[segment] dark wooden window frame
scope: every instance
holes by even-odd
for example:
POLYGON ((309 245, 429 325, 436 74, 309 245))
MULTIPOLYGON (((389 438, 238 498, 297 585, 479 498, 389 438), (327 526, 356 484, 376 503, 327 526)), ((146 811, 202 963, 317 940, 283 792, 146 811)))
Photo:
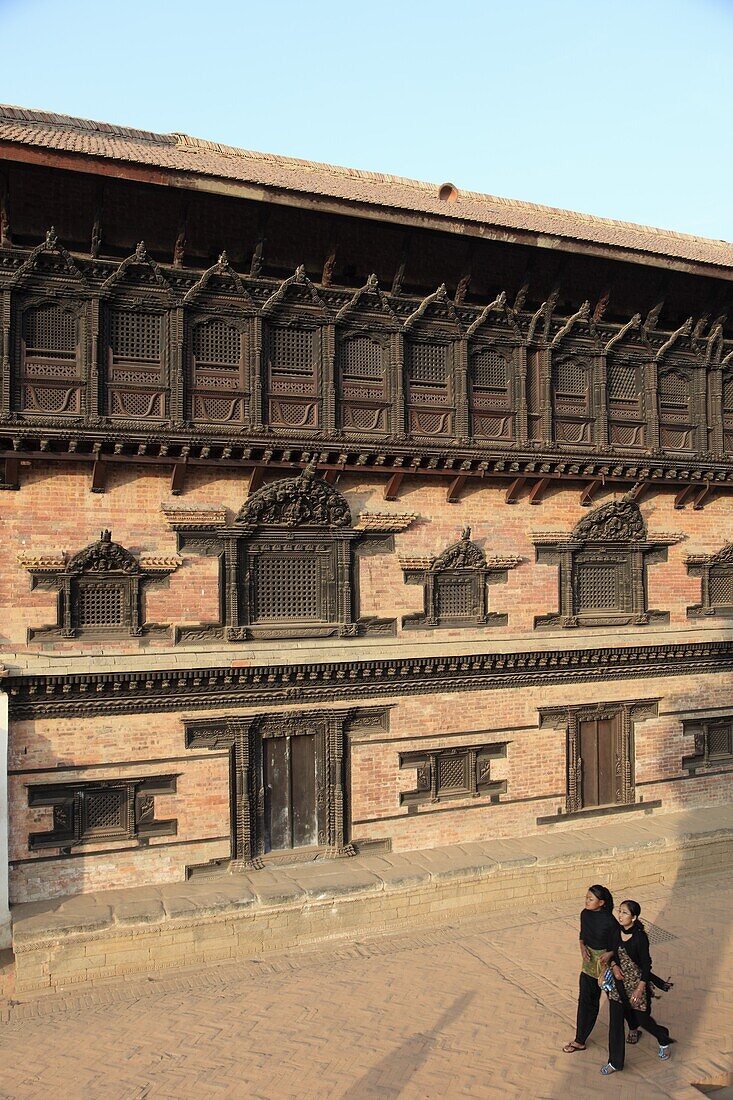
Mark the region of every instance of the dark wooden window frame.
POLYGON ((716 581, 725 580, 733 593, 733 541, 722 547, 717 553, 709 555, 689 555, 685 562, 689 575, 701 578, 701 603, 687 608, 687 614, 689 618, 715 616, 728 618, 733 617, 733 598, 729 601, 721 602, 714 600, 716 581))
POLYGON ((694 736, 694 752, 689 756, 682 759, 682 767, 693 772, 699 769, 708 769, 713 767, 733 765, 733 714, 699 719, 690 719, 682 721, 684 736, 694 736), (722 752, 715 744, 716 740, 725 744, 722 752))
POLYGON ((537 563, 559 565, 559 611, 534 618, 536 628, 561 626, 565 628, 613 625, 646 625, 650 623, 668 621, 668 613, 647 608, 646 569, 648 563, 666 561, 668 546, 678 541, 680 536, 660 536, 650 539, 637 504, 624 498, 601 506, 579 521, 573 532, 564 539, 551 536, 535 536, 537 563), (616 600, 614 607, 583 607, 580 580, 582 567, 613 570, 616 600))
POLYGON ((517 363, 518 356, 516 347, 501 341, 486 332, 468 342, 468 397, 471 437, 475 439, 511 441, 517 438, 517 413, 520 403, 517 363), (481 385, 476 380, 476 361, 484 353, 492 353, 501 357, 505 362, 506 382, 504 387, 481 385), (496 422, 496 431, 480 430, 479 425, 485 422, 496 422))
MULTIPOLYGON (((636 722, 656 717, 658 713, 658 699, 575 705, 540 709, 540 728, 553 727, 564 727, 566 734, 566 778, 567 786, 565 810, 566 814, 577 813, 584 809, 582 802, 582 760, 580 750, 580 723, 585 720, 592 721, 621 717, 619 738, 614 747, 616 784, 616 805, 622 806, 636 803, 635 778, 635 750, 634 727, 636 722)), ((592 810, 602 811, 607 807, 592 807, 592 810)))
POLYGON ((594 355, 586 347, 580 346, 555 351, 552 356, 551 371, 551 390, 552 400, 553 434, 556 441, 562 446, 592 446, 596 441, 596 416, 594 355), (559 373, 566 363, 571 362, 577 363, 585 377, 585 388, 582 394, 571 393, 569 389, 561 390, 558 380, 559 373), (571 431, 573 436, 580 432, 578 438, 570 437, 571 431))
POLYGON ((214 717, 184 722, 186 747, 230 751, 231 829, 231 849, 229 865, 230 870, 262 868, 273 862, 297 862, 299 858, 313 859, 313 848, 281 850, 264 854, 264 792, 262 784, 261 738, 286 733, 294 737, 304 729, 315 734, 321 762, 322 784, 316 794, 318 814, 318 847, 322 857, 352 856, 356 853, 348 841, 347 800, 347 779, 345 769, 345 728, 352 710, 320 710, 281 714, 269 712, 238 716, 214 717))
POLYGON ((487 557, 482 548, 471 540, 471 528, 465 528, 460 540, 432 559, 400 558, 406 584, 422 584, 424 592, 424 611, 403 617, 403 629, 507 625, 508 615, 488 611, 488 584, 506 582, 508 570, 517 566, 521 560, 519 556, 487 557), (456 614, 444 613, 441 608, 444 584, 454 585, 462 590, 465 613, 456 614))
POLYGON ((649 430, 646 413, 646 384, 650 355, 637 350, 617 348, 608 355, 606 365, 607 389, 606 398, 608 422, 608 437, 610 445, 616 448, 638 450, 645 446, 649 430), (632 397, 620 397, 612 391, 611 380, 613 373, 618 368, 627 368, 633 370, 636 394, 632 397))
POLYGON ((219 309, 215 311, 188 312, 186 319, 186 345, 189 389, 188 404, 188 418, 190 423, 204 425, 226 425, 239 430, 249 428, 250 410, 250 382, 251 370, 250 357, 252 336, 250 319, 219 309), (198 362, 195 353, 197 335, 200 330, 218 323, 233 329, 238 334, 239 350, 237 366, 213 362, 198 362), (199 408, 207 409, 207 401, 209 410, 212 402, 230 406, 225 416, 199 416, 199 408))
POLYGON ((493 802, 498 802, 500 793, 506 793, 507 785, 506 780, 492 780, 491 775, 491 760, 506 758, 508 741, 491 743, 465 745, 400 753, 399 758, 399 770, 416 770, 416 786, 414 790, 400 793, 400 805, 412 806, 456 800, 486 797, 493 802), (461 770, 462 783, 443 783, 443 775, 447 770, 454 776, 461 770))
POLYGON ((86 410, 85 366, 88 325, 88 303, 76 297, 34 295, 26 294, 18 306, 16 318, 17 356, 20 367, 11 401, 12 406, 20 415, 30 417, 58 418, 60 422, 83 418, 86 410), (55 307, 72 315, 76 326, 76 339, 73 355, 50 348, 28 349, 25 336, 27 319, 31 312, 55 307), (34 395, 38 388, 63 397, 61 407, 52 411, 44 410, 34 395), (30 359, 29 349, 41 353, 30 359))
POLYGON ((364 330, 341 326, 336 328, 336 382, 338 397, 338 422, 342 430, 351 434, 387 434, 390 430, 393 419, 394 375, 393 335, 386 329, 375 328, 364 330), (344 352, 355 340, 367 340, 379 349, 381 364, 381 374, 379 378, 347 378, 344 367, 344 352), (362 423, 357 423, 357 418, 361 418, 362 423))
POLYGON ((135 840, 143 846, 153 837, 177 835, 177 819, 155 820, 155 795, 175 794, 177 789, 177 775, 139 778, 91 781, 72 781, 67 783, 35 785, 28 788, 28 804, 30 808, 53 807, 53 829, 29 834, 29 850, 34 851, 50 848, 59 848, 62 855, 81 845, 106 841, 135 840), (94 801, 104 799, 105 795, 114 797, 118 803, 110 808, 118 813, 118 820, 102 826, 94 826, 90 822, 94 809, 94 801))

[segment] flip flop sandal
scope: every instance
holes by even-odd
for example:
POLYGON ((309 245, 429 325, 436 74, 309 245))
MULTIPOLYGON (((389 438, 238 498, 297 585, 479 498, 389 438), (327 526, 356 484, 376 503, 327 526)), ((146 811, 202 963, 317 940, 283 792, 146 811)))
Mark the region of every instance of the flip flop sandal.
POLYGON ((612 1064, 608 1063, 601 1068, 600 1073, 605 1076, 618 1072, 612 1064))
POLYGON ((627 1036, 626 1040, 627 1044, 636 1045, 639 1041, 642 1035, 642 1031, 638 1029, 636 1030, 630 1030, 627 1036))
POLYGON ((586 1045, 578 1045, 571 1041, 562 1048, 563 1052, 571 1054, 572 1053, 580 1052, 586 1050, 586 1045))

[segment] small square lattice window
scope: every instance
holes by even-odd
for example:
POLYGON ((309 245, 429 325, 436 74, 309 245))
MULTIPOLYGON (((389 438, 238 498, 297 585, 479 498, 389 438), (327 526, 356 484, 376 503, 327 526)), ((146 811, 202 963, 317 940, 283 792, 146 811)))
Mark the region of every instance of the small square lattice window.
POLYGON ((115 359, 132 360, 159 361, 161 353, 161 316, 157 314, 124 310, 113 310, 110 319, 110 344, 115 359))
POLYGON ((670 371, 660 376, 659 382, 659 394, 662 404, 676 407, 685 406, 690 399, 690 383, 686 377, 676 371, 670 371))
POLYGON ((456 755, 438 755, 437 764, 438 773, 437 780, 437 795, 451 791, 463 789, 468 791, 469 785, 469 757, 467 753, 456 755))
POLYGON ((408 377, 411 383, 422 385, 435 385, 442 386, 446 384, 448 346, 439 344, 414 342, 406 342, 405 353, 408 377))
POLYGON ((197 365, 208 364, 235 369, 240 366, 241 334, 237 328, 219 319, 212 319, 196 326, 193 336, 193 352, 197 365))
POLYGON ((295 328, 273 327, 268 332, 268 351, 271 370, 273 374, 281 375, 310 376, 314 369, 314 335, 312 331, 295 328))
POLYGON ((98 833, 103 833, 108 836, 117 834, 123 836, 128 833, 127 812, 127 791, 123 789, 109 789, 96 791, 85 791, 82 796, 82 836, 98 833))
POLYGON ((729 567, 719 567, 711 567, 709 579, 709 601, 711 606, 724 607, 733 607, 733 569, 729 567))
POLYGON ((472 376, 474 386, 483 389, 504 390, 507 385, 507 362, 504 356, 492 349, 485 349, 474 354, 472 358, 472 376))
POLYGON ((312 554, 293 552, 282 555, 270 554, 258 555, 255 568, 254 614, 255 620, 284 621, 318 620, 321 616, 318 581, 318 567, 316 559, 312 554))
POLYGON ((707 752, 709 757, 730 756, 733 752, 733 728, 730 721, 722 723, 710 723, 708 727, 707 738, 707 752))
POLYGON ((638 368, 626 363, 612 363, 608 369, 608 390, 609 398, 613 401, 635 401, 638 397, 638 368))
POLYGON ((382 346, 367 336, 357 336, 342 342, 339 347, 339 365, 341 377, 346 380, 381 380, 384 373, 382 346))
POLYGON ((26 355, 43 354, 60 355, 64 357, 75 353, 77 342, 77 320, 73 313, 62 308, 57 304, 50 304, 27 309, 23 318, 23 338, 26 348, 26 355))
POLYGON ((583 364, 573 359, 562 359, 555 366, 555 384, 557 392, 570 396, 582 397, 586 395, 588 387, 588 374, 583 364))
POLYGON ((81 585, 78 591, 76 606, 77 610, 77 626, 82 627, 118 627, 124 625, 124 616, 125 604, 123 587, 119 585, 91 584, 81 585))
POLYGON ((590 564, 583 563, 578 565, 576 574, 577 612, 596 610, 620 610, 624 607, 621 595, 620 573, 618 565, 590 564))
POLYGON ((435 603, 438 620, 455 619, 468 619, 475 618, 477 614, 473 592, 473 585, 470 578, 445 575, 435 577, 435 603))

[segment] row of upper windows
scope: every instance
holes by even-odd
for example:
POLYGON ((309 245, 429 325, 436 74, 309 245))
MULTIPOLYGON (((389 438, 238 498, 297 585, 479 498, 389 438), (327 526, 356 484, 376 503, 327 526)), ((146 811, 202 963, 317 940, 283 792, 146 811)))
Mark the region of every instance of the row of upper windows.
MULTIPOLYGON (((20 374, 14 401, 16 412, 77 415, 81 410, 80 320, 74 309, 47 302, 25 308, 20 319, 20 374)), ((165 389, 163 373, 167 347, 165 314, 142 310, 111 308, 106 315, 104 338, 109 415, 164 418, 168 413, 164 399, 155 398, 155 391, 165 389)), ((190 416, 197 421, 246 423, 250 362, 247 330, 225 318, 207 317, 191 322, 185 341, 190 390, 195 394, 190 416)), ((267 323, 263 336, 264 387, 275 405, 263 411, 270 424, 318 428, 319 367, 322 354, 321 329, 267 323)), ((358 430, 395 430, 385 411, 397 388, 393 383, 391 365, 394 356, 388 336, 339 331, 336 348, 336 379, 345 413, 341 426, 358 430)), ((410 336, 404 343, 405 403, 418 410, 407 429, 429 435, 450 434, 454 429, 452 414, 456 401, 454 344, 410 336)), ((515 433, 508 419, 516 409, 518 390, 516 359, 511 349, 480 345, 468 348, 467 393, 474 416, 473 433, 486 438, 509 438, 515 433)), ((590 419, 596 410, 594 365, 579 356, 565 355, 552 361, 550 399, 557 418, 590 419)), ((648 366, 628 358, 609 361, 606 377, 606 395, 610 419, 637 421, 644 419, 648 366)), ((695 390, 693 371, 676 366, 659 368, 656 378, 659 419, 692 425, 695 390)), ((547 402, 537 360, 529 358, 526 392, 529 412, 540 413, 547 402)), ((722 376, 722 412, 733 417, 733 369, 722 376)), ((591 442, 592 438, 566 438, 567 442, 591 442)))

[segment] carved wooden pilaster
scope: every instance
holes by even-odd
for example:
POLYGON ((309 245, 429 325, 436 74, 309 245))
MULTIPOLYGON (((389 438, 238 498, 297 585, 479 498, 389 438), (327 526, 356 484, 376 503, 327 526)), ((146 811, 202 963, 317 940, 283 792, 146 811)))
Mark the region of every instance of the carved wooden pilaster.
POLYGON ((393 434, 400 436, 405 434, 406 428, 406 417, 404 387, 404 338, 402 332, 397 332, 391 335, 390 345, 393 383, 391 414, 391 426, 393 434))
POLYGON ((5 419, 10 415, 12 386, 10 350, 10 344, 11 334, 10 330, 11 320, 11 291, 7 289, 2 291, 1 305, 2 311, 2 386, 0 416, 5 419))
POLYGON ((576 602, 574 598, 573 585, 573 555, 572 550, 567 549, 562 551, 560 558, 560 603, 561 613, 568 619, 572 618, 576 602))
POLYGON ((575 713, 570 714, 567 726, 567 782, 566 813, 576 812, 581 809, 582 801, 582 762, 580 754, 578 721, 575 713))
MULTIPOLYGON (((239 593, 237 581, 238 567, 238 541, 234 538, 227 538, 224 544, 224 562, 225 584, 224 600, 225 604, 225 621, 231 629, 236 630, 240 625, 240 610, 239 593)), ((242 580, 245 591, 249 590, 250 578, 248 573, 242 580)), ((245 607, 249 605, 249 600, 244 600, 245 607)))
POLYGON ((658 371, 656 362, 652 361, 645 364, 644 406, 645 418, 647 426, 648 436, 646 442, 647 449, 654 451, 658 450, 660 446, 660 436, 658 394, 658 371))
POLYGON ((595 357, 593 407, 595 423, 595 443, 602 447, 607 447, 609 440, 609 431, 607 397, 607 356, 603 352, 595 357))
POLYGON ((633 769, 632 762, 634 757, 633 744, 633 726, 630 708, 626 705, 623 709, 620 736, 621 741, 620 750, 620 762, 621 784, 619 796, 619 801, 626 804, 635 802, 635 793, 633 781, 633 769))
POLYGON ((525 345, 520 345, 516 350, 515 359, 516 365, 516 383, 514 399, 514 406, 516 410, 515 429, 514 436, 521 443, 528 441, 528 416, 527 393, 527 350, 525 345))
POLYGON ((694 425, 695 445, 696 450, 703 453, 708 449, 707 393, 707 387, 706 372, 702 364, 698 363, 692 371, 693 421, 694 425))
POLYGON ((336 393, 335 370, 335 325, 330 323, 321 327, 321 398, 322 414, 321 425, 324 431, 331 432, 336 428, 336 393))
POLYGON ((724 441, 722 407, 722 371, 719 364, 714 364, 709 368, 708 379, 707 423, 709 427, 709 436, 707 444, 707 449, 717 454, 724 452, 724 441))
POLYGON ((169 414, 172 424, 177 427, 183 426, 184 420, 184 372, 183 368, 184 360, 184 310, 180 307, 176 307, 169 312, 169 399, 170 403, 169 414))
POLYGON ((261 428, 263 421, 263 373, 265 369, 263 359, 263 324, 260 316, 253 317, 249 367, 250 373, 250 427, 254 429, 261 428))
POLYGON ((453 370, 454 374, 454 392, 455 424, 454 431, 456 436, 460 439, 469 437, 468 384, 468 342, 465 338, 454 342, 453 370))
POLYGON ((552 397, 552 356, 549 346, 539 350, 539 391, 541 406, 541 433, 543 442, 550 442, 554 439, 552 397))
POLYGON ((232 823, 234 827, 233 848, 234 863, 231 870, 250 868, 260 865, 257 857, 261 855, 262 842, 258 843, 257 814, 258 804, 258 784, 254 759, 252 729, 253 724, 251 720, 232 718, 227 720, 227 728, 233 744, 233 756, 235 804, 232 808, 232 823))

